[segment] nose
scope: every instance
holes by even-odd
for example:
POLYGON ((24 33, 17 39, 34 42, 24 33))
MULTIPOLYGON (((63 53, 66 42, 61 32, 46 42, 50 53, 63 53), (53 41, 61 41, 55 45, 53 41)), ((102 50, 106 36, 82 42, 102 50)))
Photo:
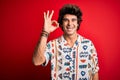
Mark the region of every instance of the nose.
POLYGON ((72 23, 72 21, 70 19, 68 22, 69 27, 72 23))

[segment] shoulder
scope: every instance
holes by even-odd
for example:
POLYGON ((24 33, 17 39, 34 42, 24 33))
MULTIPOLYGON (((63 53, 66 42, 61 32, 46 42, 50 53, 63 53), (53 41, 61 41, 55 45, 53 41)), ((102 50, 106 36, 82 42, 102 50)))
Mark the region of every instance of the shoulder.
POLYGON ((55 41, 58 42, 62 42, 63 40, 63 36, 64 35, 60 36, 54 39, 49 41, 48 43, 54 43, 55 41))
POLYGON ((52 40, 48 41, 48 43, 46 43, 51 45, 56 43, 54 42, 58 42, 61 43, 62 41, 62 36, 60 36, 52 40))
POLYGON ((80 38, 80 41, 81 45, 85 46, 84 45, 91 47, 94 47, 94 42, 93 44, 92 40, 89 39, 80 35, 79 34, 80 38))
POLYGON ((82 44, 86 44, 91 43, 93 42, 89 39, 83 36, 79 35, 80 36, 80 40, 82 44))

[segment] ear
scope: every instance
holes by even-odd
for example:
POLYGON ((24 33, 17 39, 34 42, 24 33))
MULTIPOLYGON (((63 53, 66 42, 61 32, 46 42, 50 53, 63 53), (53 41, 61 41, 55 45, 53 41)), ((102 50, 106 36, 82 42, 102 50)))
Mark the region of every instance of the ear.
POLYGON ((79 30, 80 25, 78 23, 77 26, 77 30, 79 30))
POLYGON ((79 24, 76 25, 79 27, 79 24))

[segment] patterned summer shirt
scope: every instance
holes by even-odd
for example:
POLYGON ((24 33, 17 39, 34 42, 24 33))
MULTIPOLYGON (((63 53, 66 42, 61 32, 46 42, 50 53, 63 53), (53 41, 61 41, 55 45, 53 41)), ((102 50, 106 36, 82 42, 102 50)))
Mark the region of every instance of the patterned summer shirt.
POLYGON ((75 45, 71 48, 68 44, 66 40, 65 40, 63 36, 60 37, 47 43, 46 49, 44 54, 46 59, 46 63, 43 65, 46 66, 50 60, 51 62, 51 80, 92 80, 92 75, 99 71, 98 63, 98 59, 97 54, 95 48, 93 44, 90 40, 85 38, 78 34, 78 38, 74 44, 75 45))

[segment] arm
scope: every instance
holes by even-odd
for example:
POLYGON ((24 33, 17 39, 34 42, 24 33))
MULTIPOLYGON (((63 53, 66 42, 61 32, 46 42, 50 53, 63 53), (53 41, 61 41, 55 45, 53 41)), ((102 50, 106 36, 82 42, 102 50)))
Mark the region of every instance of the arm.
POLYGON ((93 75, 93 79, 91 80, 99 80, 99 77, 98 72, 93 75))
POLYGON ((42 34, 39 41, 38 42, 38 43, 33 54, 33 58, 32 58, 34 65, 39 65, 43 64, 46 60, 45 59, 44 53, 46 48, 47 40, 49 33, 52 32, 58 28, 59 24, 58 25, 57 21, 53 20, 54 21, 51 20, 54 12, 52 10, 52 12, 50 15, 48 10, 47 13, 44 13, 44 25, 42 34), (56 26, 53 26, 52 23, 56 23, 56 26))
POLYGON ((93 69, 93 75, 92 80, 99 80, 99 75, 98 70, 99 72, 98 59, 97 52, 93 43, 92 44, 92 50, 91 48, 92 57, 93 69))
POLYGON ((38 41, 37 45, 33 54, 33 61, 34 65, 40 65, 44 63, 45 62, 45 58, 44 53, 47 41, 47 37, 41 36, 40 40, 38 41))

